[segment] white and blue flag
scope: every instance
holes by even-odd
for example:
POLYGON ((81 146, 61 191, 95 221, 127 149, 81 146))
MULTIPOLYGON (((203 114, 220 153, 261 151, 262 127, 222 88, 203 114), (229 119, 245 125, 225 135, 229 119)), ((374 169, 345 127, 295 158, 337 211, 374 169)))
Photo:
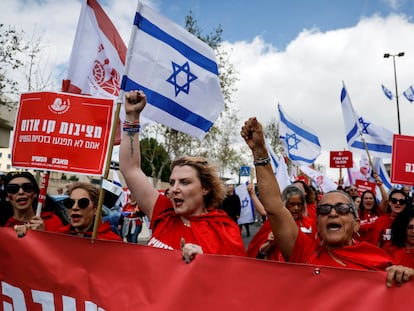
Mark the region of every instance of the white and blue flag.
POLYGON ((345 128, 346 138, 349 148, 353 151, 357 152, 366 151, 366 147, 373 156, 384 157, 391 157, 392 152, 393 132, 390 131, 380 126, 378 126, 370 122, 366 119, 360 116, 358 116, 353 108, 349 95, 344 84, 341 93, 341 104, 343 115, 345 128))
POLYGON ((254 206, 249 193, 247 189, 247 182, 241 184, 235 188, 235 192, 239 197, 241 205, 240 217, 239 217, 238 221, 237 221, 239 225, 253 223, 254 221, 254 206))
POLYGON ((280 119, 279 128, 280 139, 281 139, 285 151, 289 159, 294 163, 298 165, 308 165, 313 164, 321 152, 321 148, 318 137, 313 132, 313 131, 300 124, 287 116, 279 103, 278 107, 280 119))
POLYGON ((407 90, 403 92, 404 97, 411 103, 414 101, 414 90, 413 86, 410 86, 407 90))
POLYGON ((283 156, 282 155, 278 157, 277 157, 270 144, 266 141, 266 146, 269 156, 271 160, 271 164, 273 169, 274 175, 275 175, 279 185, 280 190, 283 191, 284 188, 292 183, 290 178, 285 160, 283 156))
POLYGON ((387 88, 382 84, 381 85, 382 89, 386 97, 390 100, 392 100, 393 96, 393 93, 387 88))
POLYGON ((199 139, 203 138, 224 108, 224 101, 219 82, 218 71, 214 50, 205 43, 184 29, 156 12, 149 7, 139 2, 135 17, 127 54, 126 71, 121 86, 123 91, 138 90, 143 90, 147 98, 147 105, 143 111, 142 116, 188 134, 199 139))

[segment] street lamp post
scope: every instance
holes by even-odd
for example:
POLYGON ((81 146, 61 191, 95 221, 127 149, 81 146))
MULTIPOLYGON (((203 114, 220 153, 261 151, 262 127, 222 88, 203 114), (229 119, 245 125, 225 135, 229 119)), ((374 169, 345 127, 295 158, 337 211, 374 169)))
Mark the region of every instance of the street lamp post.
POLYGON ((399 105, 399 99, 397 83, 397 77, 396 70, 395 57, 400 57, 404 56, 405 53, 404 52, 400 52, 397 54, 392 54, 386 53, 384 54, 384 58, 387 58, 392 57, 393 59, 394 76, 395 82, 395 94, 397 109, 398 127, 398 133, 401 134, 400 118, 399 105))

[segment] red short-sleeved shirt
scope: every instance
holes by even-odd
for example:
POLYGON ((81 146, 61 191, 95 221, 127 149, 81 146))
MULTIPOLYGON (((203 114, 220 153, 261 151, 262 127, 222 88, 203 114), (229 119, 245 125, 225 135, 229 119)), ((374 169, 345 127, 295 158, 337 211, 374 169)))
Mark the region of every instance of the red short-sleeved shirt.
POLYGON ((171 200, 160 194, 155 205, 151 221, 152 236, 148 243, 149 246, 170 249, 181 250, 180 240, 182 236, 188 243, 197 244, 201 246, 204 253, 209 254, 234 255, 245 256, 246 254, 243 242, 238 225, 232 220, 227 215, 224 211, 215 209, 203 215, 191 217, 187 217, 190 222, 190 227, 185 226, 180 216, 175 213, 171 200))

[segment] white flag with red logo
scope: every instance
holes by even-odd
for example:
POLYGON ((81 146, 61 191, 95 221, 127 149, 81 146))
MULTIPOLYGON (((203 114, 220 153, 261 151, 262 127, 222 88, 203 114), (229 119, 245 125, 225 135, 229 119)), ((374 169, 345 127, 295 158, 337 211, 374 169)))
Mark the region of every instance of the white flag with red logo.
POLYGON ((67 92, 114 99, 118 97, 120 89, 120 84, 124 70, 126 52, 127 48, 115 27, 100 5, 96 0, 88 0, 83 2, 72 51, 66 78, 62 84, 62 91, 67 92))
POLYGON ((308 166, 302 165, 304 166, 300 166, 300 170, 305 174, 310 177, 313 181, 324 193, 337 189, 337 185, 328 177, 322 173, 308 166))

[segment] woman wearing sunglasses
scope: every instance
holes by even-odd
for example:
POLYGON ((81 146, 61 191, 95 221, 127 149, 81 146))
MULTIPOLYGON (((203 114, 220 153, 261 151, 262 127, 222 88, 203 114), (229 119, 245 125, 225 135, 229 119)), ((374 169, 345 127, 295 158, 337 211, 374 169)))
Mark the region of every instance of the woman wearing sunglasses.
POLYGON ((126 120, 123 125, 123 134, 120 147, 120 169, 125 179, 129 189, 137 201, 141 209, 151 221, 152 236, 148 243, 149 246, 174 250, 182 250, 183 261, 190 262, 198 254, 246 255, 245 249, 238 225, 223 211, 216 209, 225 197, 224 186, 218 175, 215 167, 204 158, 190 157, 179 158, 171 164, 170 189, 170 198, 159 193, 149 181, 141 168, 141 161, 139 132, 140 128, 139 123, 140 114, 146 104, 145 94, 141 91, 133 91, 126 94, 125 101, 126 120))
POLYGON ((401 189, 395 189, 390 192, 388 200, 388 207, 385 214, 379 217, 375 223, 372 230, 372 235, 378 246, 382 247, 386 244, 390 242, 391 238, 391 228, 393 223, 397 216, 405 210, 408 201, 408 197, 406 193, 401 189))
POLYGON ((40 190, 38 185, 33 175, 29 172, 9 172, 4 179, 4 190, 0 212, 0 226, 14 227, 20 237, 25 235, 27 229, 29 229, 53 231, 63 226, 62 220, 57 214, 57 204, 51 199, 47 200, 45 205, 42 209, 40 217, 35 215, 38 203, 38 198, 40 190))
MULTIPOLYGON (((92 235, 99 197, 99 189, 91 184, 83 182, 77 182, 72 184, 69 190, 69 197, 62 202, 68 211, 70 222, 67 226, 60 228, 57 232, 79 236, 84 237, 91 237, 92 235)), ((113 232, 109 223, 107 222, 103 222, 98 225, 97 238, 99 239, 114 240, 122 240, 121 237, 113 232)))
MULTIPOLYGON (((316 237, 316 224, 315 220, 307 215, 306 206, 306 197, 302 190, 295 185, 292 184, 287 186, 282 193, 282 198, 285 208, 287 208, 292 215, 297 225, 301 231, 313 237, 316 237)), ((274 240, 274 236, 268 218, 250 242, 247 251, 247 255, 250 257, 280 261, 284 261, 283 257, 274 240)), ((252 200, 255 205, 263 206, 257 196, 252 196, 252 200)))
POLYGON ((279 186, 272 169, 265 143, 262 125, 254 118, 249 118, 242 128, 241 135, 251 150, 254 160, 259 191, 262 203, 267 212, 276 241, 285 260, 291 262, 364 270, 387 270, 386 286, 391 287, 394 282, 398 285, 409 280, 414 274, 414 269, 407 267, 392 264, 391 258, 385 251, 370 243, 353 241, 353 235, 358 231, 360 223, 357 210, 351 197, 346 193, 340 190, 335 190, 324 194, 317 206, 317 226, 320 242, 316 241, 300 231, 291 214, 284 206, 279 186))

